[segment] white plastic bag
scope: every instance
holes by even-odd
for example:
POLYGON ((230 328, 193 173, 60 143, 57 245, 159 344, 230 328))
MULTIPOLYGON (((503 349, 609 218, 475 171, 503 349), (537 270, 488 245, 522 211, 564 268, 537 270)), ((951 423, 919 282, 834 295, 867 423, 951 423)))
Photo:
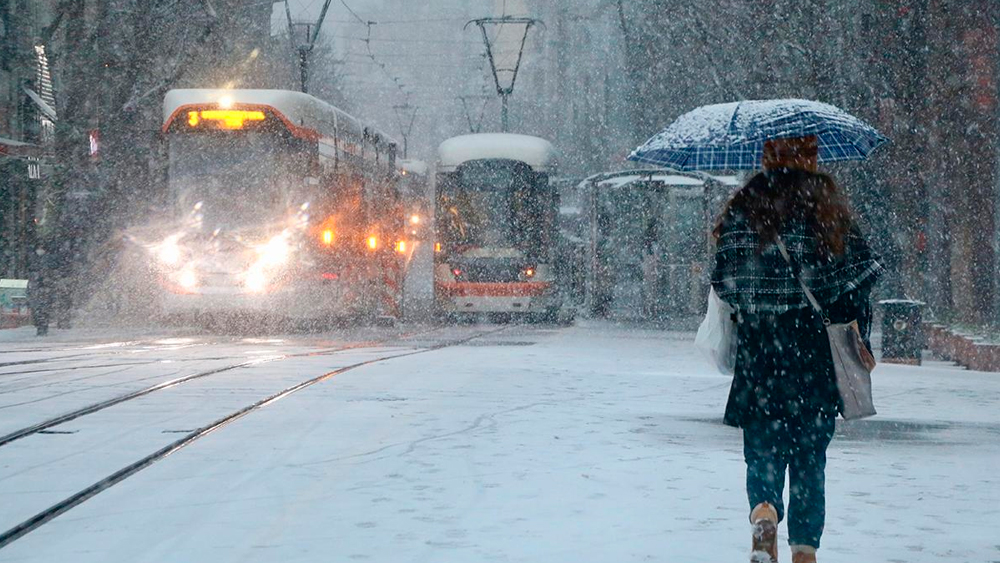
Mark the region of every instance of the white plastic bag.
POLYGON ((721 300, 712 288, 709 293, 707 313, 698 330, 695 340, 695 346, 704 353, 707 358, 722 374, 733 375, 735 370, 737 343, 736 327, 732 317, 733 309, 729 304, 721 300))

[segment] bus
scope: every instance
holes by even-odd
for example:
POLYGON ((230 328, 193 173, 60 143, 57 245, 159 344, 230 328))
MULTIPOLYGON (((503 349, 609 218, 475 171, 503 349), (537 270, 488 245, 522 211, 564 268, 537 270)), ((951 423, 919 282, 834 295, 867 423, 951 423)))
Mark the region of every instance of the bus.
POLYGON ((444 141, 438 149, 435 207, 435 249, 434 286, 436 309, 440 315, 495 314, 555 320, 561 304, 554 262, 557 235, 558 195, 548 181, 557 168, 554 147, 546 140, 528 135, 489 133, 457 136, 444 141))
POLYGON ((162 294, 165 313, 257 311, 293 318, 333 318, 374 319, 398 317, 401 284, 406 257, 406 218, 397 190, 396 143, 390 137, 317 98, 293 90, 177 89, 165 94, 162 130, 167 142, 168 209, 165 219, 145 231, 139 241, 147 252, 162 294))

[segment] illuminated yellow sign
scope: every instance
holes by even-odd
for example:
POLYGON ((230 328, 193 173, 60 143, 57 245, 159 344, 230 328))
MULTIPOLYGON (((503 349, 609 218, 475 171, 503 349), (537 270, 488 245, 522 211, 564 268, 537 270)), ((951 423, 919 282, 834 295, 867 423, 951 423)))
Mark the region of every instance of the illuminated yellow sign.
POLYGON ((262 111, 254 110, 204 110, 200 111, 188 111, 188 124, 192 127, 196 127, 200 125, 203 120, 217 123, 220 128, 233 130, 242 129, 246 121, 261 121, 265 120, 265 115, 262 111))

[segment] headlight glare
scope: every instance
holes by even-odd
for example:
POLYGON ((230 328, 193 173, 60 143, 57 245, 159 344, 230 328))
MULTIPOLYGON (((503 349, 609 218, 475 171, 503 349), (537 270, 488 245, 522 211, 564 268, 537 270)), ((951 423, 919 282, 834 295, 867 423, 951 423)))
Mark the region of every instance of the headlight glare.
POLYGON ((245 280, 245 286, 247 290, 253 293, 260 293, 265 291, 267 287, 267 278, 263 271, 256 269, 251 269, 247 274, 245 280))

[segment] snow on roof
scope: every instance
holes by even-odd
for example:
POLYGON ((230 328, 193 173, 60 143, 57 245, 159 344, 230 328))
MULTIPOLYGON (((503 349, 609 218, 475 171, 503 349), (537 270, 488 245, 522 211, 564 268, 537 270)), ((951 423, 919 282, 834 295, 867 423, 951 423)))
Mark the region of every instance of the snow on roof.
POLYGON ((53 121, 58 121, 56 110, 43 99, 40 95, 30 88, 23 86, 23 90, 47 117, 53 121))
POLYGON ((532 136, 504 133, 486 133, 457 136, 446 140, 439 145, 439 170, 443 172, 452 172, 460 165, 468 161, 488 159, 505 159, 523 162, 537 171, 550 171, 556 167, 555 150, 550 142, 544 139, 532 136))
POLYGON ((712 175, 702 172, 679 172, 668 169, 638 169, 613 172, 607 172, 591 175, 578 184, 578 189, 586 189, 591 185, 595 185, 605 188, 619 188, 636 181, 650 181, 660 182, 669 186, 703 186, 706 180, 717 182, 728 187, 737 187, 742 185, 741 177, 729 175, 712 175))
POLYGON ((711 175, 711 178, 719 182, 724 185, 729 186, 741 186, 742 184, 737 176, 727 175, 711 175))
MULTIPOLYGON (((360 136, 365 125, 351 115, 319 99, 304 93, 285 90, 223 89, 175 89, 167 92, 164 99, 163 114, 163 124, 167 125, 172 116, 184 106, 219 102, 226 97, 234 104, 249 104, 271 107, 295 125, 312 129, 329 134, 332 127, 342 130, 352 130, 353 134, 360 136)), ((390 136, 369 127, 370 131, 376 133, 383 139, 389 142, 395 142, 390 136)))
POLYGON ((9 290, 26 290, 28 286, 29 281, 25 279, 0 279, 0 289, 9 290))
POLYGON ((596 183, 600 186, 607 188, 618 188, 632 183, 638 181, 648 181, 657 182, 672 186, 703 186, 705 181, 698 178, 666 173, 668 174, 632 174, 621 176, 616 176, 596 183))

